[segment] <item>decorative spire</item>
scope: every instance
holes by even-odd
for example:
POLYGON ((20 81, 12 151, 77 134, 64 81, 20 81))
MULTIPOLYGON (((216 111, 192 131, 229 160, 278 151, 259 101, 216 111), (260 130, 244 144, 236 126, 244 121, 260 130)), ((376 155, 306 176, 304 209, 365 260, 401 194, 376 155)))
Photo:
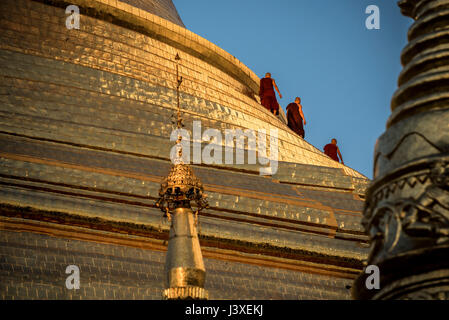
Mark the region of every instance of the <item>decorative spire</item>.
MULTIPOLYGON (((164 299, 207 299, 208 295, 204 288, 205 276, 205 270, 197 232, 198 214, 201 210, 207 207, 203 187, 200 181, 194 174, 190 166, 182 161, 182 149, 181 144, 182 136, 178 136, 177 144, 178 148, 177 156, 168 176, 163 180, 159 193, 160 197, 156 204, 164 213, 171 223, 165 268, 166 276, 166 288, 162 294, 164 299)), ((175 58, 176 64, 177 86, 177 112, 176 125, 177 129, 181 129, 183 125, 179 99, 179 89, 183 79, 179 75, 179 63, 181 59, 177 53, 175 58)))
POLYGON ((366 231, 370 234, 372 248, 366 264, 378 271, 371 274, 366 271, 359 276, 353 287, 353 296, 358 299, 449 299, 449 142, 448 127, 449 119, 448 88, 449 70, 449 0, 430 1, 426 0, 400 0, 399 5, 403 14, 415 20, 408 32, 408 43, 402 51, 401 60, 404 67, 398 79, 398 88, 393 96, 391 104, 392 113, 387 123, 387 130, 378 140, 375 150, 374 163, 374 179, 367 191, 363 222, 366 231))

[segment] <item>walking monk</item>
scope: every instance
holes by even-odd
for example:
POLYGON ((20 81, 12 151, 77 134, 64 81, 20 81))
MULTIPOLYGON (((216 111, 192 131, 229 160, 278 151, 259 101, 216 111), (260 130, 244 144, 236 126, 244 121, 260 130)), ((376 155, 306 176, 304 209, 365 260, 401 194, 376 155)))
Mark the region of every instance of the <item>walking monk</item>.
POLYGON ((280 98, 283 98, 276 84, 274 79, 271 78, 271 73, 266 73, 265 77, 260 80, 260 86, 259 95, 261 100, 261 104, 266 108, 272 112, 273 114, 278 115, 279 113, 279 105, 276 99, 276 96, 274 90, 275 88, 278 93, 280 98))
POLYGON ((327 144, 324 148, 324 153, 334 160, 338 162, 340 162, 338 157, 339 156, 341 160, 341 163, 344 164, 341 153, 337 145, 337 141, 334 137, 334 139, 332 139, 330 144, 327 144), (337 155, 338 152, 338 156, 337 155))
POLYGON ((294 103, 290 103, 287 107, 287 113, 288 127, 289 127, 296 133, 304 139, 305 133, 304 129, 303 124, 306 125, 306 121, 302 110, 302 105, 300 104, 301 100, 299 97, 296 97, 294 103))

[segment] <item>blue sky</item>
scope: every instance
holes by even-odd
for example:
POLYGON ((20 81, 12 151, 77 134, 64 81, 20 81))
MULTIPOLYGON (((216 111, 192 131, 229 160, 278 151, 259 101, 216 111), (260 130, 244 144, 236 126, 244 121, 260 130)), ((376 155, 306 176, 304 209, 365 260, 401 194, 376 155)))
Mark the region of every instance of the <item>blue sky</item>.
POLYGON ((389 0, 366 1, 362 0, 220 0, 173 0, 187 28, 219 46, 240 60, 261 77, 270 71, 284 97, 278 100, 283 109, 297 96, 301 97, 306 121, 306 140, 321 150, 332 137, 336 138, 346 164, 372 179, 373 153, 376 140, 385 130, 385 124, 390 112, 390 100, 397 87, 397 78, 402 68, 400 64, 400 53, 406 43, 406 34, 412 20, 401 15, 395 1, 389 0), (368 5, 377 5, 380 10, 380 30, 368 30, 365 26, 366 15, 365 10, 368 5))

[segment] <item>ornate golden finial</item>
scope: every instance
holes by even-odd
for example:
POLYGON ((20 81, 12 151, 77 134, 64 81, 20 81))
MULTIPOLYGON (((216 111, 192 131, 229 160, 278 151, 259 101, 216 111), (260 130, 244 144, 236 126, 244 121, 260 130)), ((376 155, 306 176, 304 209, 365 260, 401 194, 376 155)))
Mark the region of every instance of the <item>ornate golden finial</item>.
MULTIPOLYGON (((203 187, 199 179, 194 174, 190 166, 182 161, 182 149, 181 144, 183 136, 179 135, 176 143, 178 147, 176 158, 168 176, 163 181, 159 193, 159 198, 156 204, 164 213, 165 216, 168 208, 168 211, 173 210, 180 205, 187 206, 198 212, 207 207, 206 196, 204 193, 203 187)), ((183 121, 181 113, 179 97, 179 89, 183 79, 179 75, 179 63, 181 59, 178 53, 175 57, 176 64, 177 89, 177 129, 181 129, 183 125, 183 121)))
MULTIPOLYGON (((159 193, 159 198, 156 204, 164 213, 171 223, 165 268, 166 274, 166 288, 162 294, 164 299, 207 299, 208 295, 204 288, 205 276, 205 270, 198 237, 197 226, 198 212, 207 207, 203 187, 200 181, 194 174, 189 164, 184 163, 182 159, 182 149, 181 144, 182 138, 179 134, 177 141, 177 157, 174 162, 167 177, 163 180, 159 193)), ((176 126, 178 130, 183 127, 179 97, 179 89, 183 79, 179 75, 179 67, 180 57, 176 53, 177 101, 177 111, 176 126)))
POLYGON ((180 163, 172 166, 169 174, 163 181, 159 193, 159 198, 156 204, 166 215, 167 209, 169 212, 180 206, 187 206, 192 209, 199 212, 208 206, 208 205, 205 199, 204 190, 201 182, 194 174, 191 168, 188 164, 180 163))

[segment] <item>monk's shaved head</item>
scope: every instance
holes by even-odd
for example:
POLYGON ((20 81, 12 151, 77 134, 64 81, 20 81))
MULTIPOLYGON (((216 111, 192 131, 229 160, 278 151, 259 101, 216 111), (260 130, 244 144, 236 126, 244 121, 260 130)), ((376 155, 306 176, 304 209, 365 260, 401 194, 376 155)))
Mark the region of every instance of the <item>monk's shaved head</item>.
POLYGON ((295 103, 296 102, 300 103, 301 101, 300 97, 296 97, 295 99, 295 103))
POLYGON ((267 72, 265 76, 265 77, 269 77, 267 78, 271 77, 271 73, 267 72))
POLYGON ((336 144, 337 144, 337 141, 334 137, 331 141, 331 143, 336 144))

